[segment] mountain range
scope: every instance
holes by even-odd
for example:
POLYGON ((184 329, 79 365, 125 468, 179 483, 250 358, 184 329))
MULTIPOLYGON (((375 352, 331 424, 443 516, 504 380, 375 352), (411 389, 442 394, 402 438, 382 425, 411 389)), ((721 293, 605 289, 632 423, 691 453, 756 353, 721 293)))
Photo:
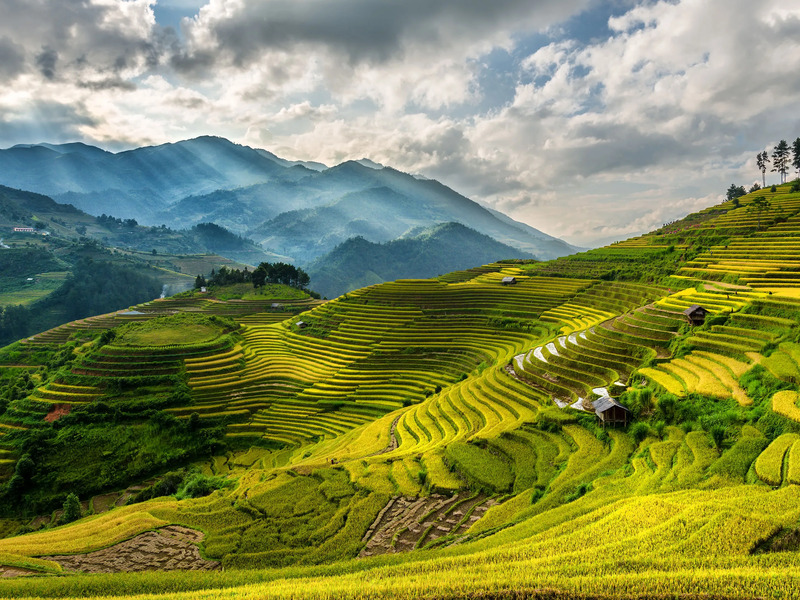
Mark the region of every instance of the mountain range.
MULTIPOLYGON (((345 162, 330 168, 320 163, 285 160, 267 151, 236 144, 222 138, 206 136, 180 142, 113 153, 83 143, 20 145, 0 151, 0 184, 44 194, 94 215, 106 214, 152 226, 187 229, 202 223, 214 223, 260 244, 268 258, 324 270, 325 256, 347 240, 359 237, 376 245, 414 237, 411 232, 456 222, 500 243, 491 248, 508 254, 481 253, 486 261, 533 256, 545 260, 574 253, 580 249, 479 204, 435 180, 416 177, 366 159, 345 162)), ((447 264, 434 269, 438 273, 463 266, 447 264)), ((400 276, 394 271, 379 269, 388 279, 400 276)), ((365 271, 356 279, 371 278, 365 271)), ((485 243, 472 236, 472 244, 485 243)))
POLYGON ((427 228, 413 230, 400 238, 384 243, 373 243, 362 237, 351 238, 308 266, 308 271, 316 291, 330 298, 334 298, 351 290, 383 282, 391 279, 433 277, 446 273, 492 262, 492 257, 503 256, 532 259, 533 255, 519 251, 492 238, 460 224, 451 222, 427 228))

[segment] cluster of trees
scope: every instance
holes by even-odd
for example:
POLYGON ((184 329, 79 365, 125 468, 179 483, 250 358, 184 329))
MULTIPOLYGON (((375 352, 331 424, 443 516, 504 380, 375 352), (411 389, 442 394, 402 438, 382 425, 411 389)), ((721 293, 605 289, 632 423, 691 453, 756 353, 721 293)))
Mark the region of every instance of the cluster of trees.
POLYGON ((213 268, 207 279, 202 275, 198 275, 195 280, 195 289, 208 286, 218 286, 229 285, 239 283, 250 283, 252 274, 245 266, 244 270, 234 269, 223 266, 217 271, 213 268))
POLYGON ((213 270, 207 279, 202 275, 196 276, 195 289, 208 286, 219 286, 240 283, 252 283, 255 288, 262 287, 267 284, 281 284, 305 290, 310 281, 310 276, 304 271, 290 264, 281 262, 275 263, 262 262, 252 273, 245 266, 245 270, 233 269, 223 266, 217 271, 213 270))
POLYGON ((304 271, 289 264, 281 262, 275 263, 261 262, 252 275, 252 283, 255 288, 261 287, 268 283, 273 283, 282 284, 301 289, 305 289, 310 281, 310 276, 304 271))
POLYGON ((786 140, 780 140, 778 144, 774 147, 771 156, 765 150, 757 154, 756 158, 758 167, 762 175, 762 186, 766 186, 765 178, 765 174, 770 162, 772 163, 772 167, 771 172, 777 172, 780 177, 780 183, 785 183, 788 171, 790 166, 794 167, 800 177, 800 136, 792 144, 791 149, 786 140))
POLYGON ((138 222, 134 219, 122 219, 113 217, 104 213, 97 217, 96 218, 97 223, 111 229, 123 228, 124 229, 134 229, 138 226, 138 222))
POLYGON ((780 178, 780 182, 785 184, 790 166, 794 167, 800 179, 800 136, 790 146, 786 140, 781 140, 774 147, 771 155, 765 150, 756 154, 756 164, 762 176, 762 182, 760 186, 757 182, 747 191, 744 186, 738 186, 732 183, 726 192, 726 201, 734 201, 734 205, 738 207, 737 198, 743 196, 749 192, 754 192, 766 186, 766 173, 772 163, 771 172, 777 172, 780 178))

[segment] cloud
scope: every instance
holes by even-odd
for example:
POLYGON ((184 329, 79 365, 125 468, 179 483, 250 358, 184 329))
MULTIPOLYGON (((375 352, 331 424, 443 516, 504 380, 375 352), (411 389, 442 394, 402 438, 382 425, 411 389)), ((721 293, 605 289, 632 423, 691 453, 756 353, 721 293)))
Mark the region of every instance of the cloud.
POLYGON ((382 63, 399 57, 413 45, 440 49, 454 43, 460 46, 498 37, 498 33, 514 28, 542 28, 567 17, 588 4, 587 0, 497 0, 490 2, 479 0, 385 0, 378 2, 371 0, 211 0, 194 19, 183 21, 191 52, 207 52, 211 48, 222 51, 221 55, 239 65, 259 60, 264 50, 310 47, 320 47, 343 54, 350 63, 382 63))
POLYGON ((24 71, 24 49, 7 36, 0 36, 0 82, 11 80, 24 71))
POLYGON ((460 192, 579 244, 637 232, 719 198, 731 181, 748 184, 760 177, 753 163, 755 152, 799 135, 800 79, 792 75, 800 70, 800 0, 438 0, 165 0, 155 8, 197 12, 176 30, 157 24, 152 0, 5 0, 0 35, 0 137, 2 144, 72 137, 114 149, 213 134, 269 149, 287 158, 335 162, 363 157, 443 181, 460 192), (602 9, 612 16, 569 37, 589 7, 594 22, 602 9))
POLYGON ((38 68, 42 75, 47 79, 51 80, 55 78, 56 66, 58 59, 58 53, 51 48, 45 47, 40 54, 37 55, 35 61, 38 68))

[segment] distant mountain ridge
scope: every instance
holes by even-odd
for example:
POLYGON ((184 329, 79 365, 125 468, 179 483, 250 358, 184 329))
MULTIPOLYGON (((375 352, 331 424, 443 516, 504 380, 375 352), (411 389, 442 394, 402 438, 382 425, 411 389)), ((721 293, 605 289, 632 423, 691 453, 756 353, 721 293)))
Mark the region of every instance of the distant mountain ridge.
POLYGON ((461 224, 449 222, 422 229, 416 229, 397 239, 381 244, 371 242, 361 237, 350 238, 308 266, 312 289, 331 299, 351 290, 390 280, 409 278, 427 278, 492 262, 509 257, 532 259, 533 255, 508 246, 461 224))
POLYGON ((285 160, 268 151, 235 144, 223 138, 205 136, 189 140, 113 153, 81 143, 22 145, 0 151, 0 184, 45 194, 94 215, 107 214, 149 225, 184 229, 210 222, 259 242, 268 254, 282 256, 301 266, 308 265, 350 238, 359 236, 372 243, 385 243, 399 238, 411 230, 429 228, 442 223, 460 223, 515 250, 508 258, 532 255, 545 260, 574 253, 580 249, 467 198, 435 180, 417 177, 366 159, 348 161, 329 168, 320 163, 285 160))

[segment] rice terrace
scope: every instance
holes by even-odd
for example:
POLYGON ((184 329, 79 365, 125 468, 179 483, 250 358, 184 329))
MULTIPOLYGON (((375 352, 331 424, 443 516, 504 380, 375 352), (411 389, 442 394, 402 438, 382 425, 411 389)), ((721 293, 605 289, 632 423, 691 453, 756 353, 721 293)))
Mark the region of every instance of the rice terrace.
POLYGON ((0 597, 19 598, 427 598, 800 598, 800 190, 788 183, 735 198, 636 238, 548 262, 514 261, 494 263, 429 279, 402 280, 369 286, 327 302, 276 284, 257 294, 242 286, 212 286, 65 324, 3 348, 5 410, 0 418, 3 519, 0 523, 0 597), (767 198, 770 210, 758 213, 751 208, 757 197, 767 198))

